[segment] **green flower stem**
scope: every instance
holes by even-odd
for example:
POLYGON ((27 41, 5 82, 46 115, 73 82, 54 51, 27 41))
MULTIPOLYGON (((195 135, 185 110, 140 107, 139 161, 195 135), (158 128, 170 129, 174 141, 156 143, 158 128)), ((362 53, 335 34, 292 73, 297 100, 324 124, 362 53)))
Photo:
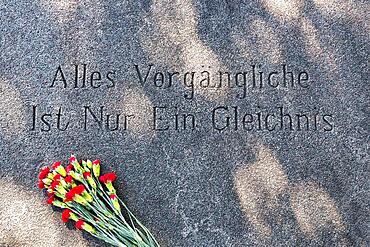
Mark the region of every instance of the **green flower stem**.
MULTIPOLYGON (((118 235, 122 241, 124 241, 126 245, 130 246, 133 243, 126 242, 126 239, 131 239, 132 242, 136 242, 136 239, 132 239, 132 235, 130 235, 131 231, 125 230, 124 229, 128 227, 124 226, 123 226, 115 219, 113 213, 112 215, 111 213, 112 217, 108 218, 113 221, 114 225, 114 227, 111 223, 113 222, 107 222, 105 219, 104 215, 100 212, 102 209, 99 205, 99 209, 101 210, 96 210, 94 206, 93 208, 90 204, 90 209, 93 210, 96 215, 97 216, 103 221, 104 225, 108 226, 109 231, 114 231, 119 234, 118 235)), ((100 199, 98 197, 94 196, 95 197, 94 204, 97 202, 100 202, 100 199)), ((92 221, 93 224, 96 222, 92 221)))
MULTIPOLYGON (((107 230, 103 229, 94 219, 90 214, 90 212, 86 210, 82 207, 79 204, 75 203, 75 209, 79 209, 77 213, 83 216, 83 218, 86 222, 91 224, 100 231, 100 235, 102 232, 107 238, 111 239, 112 244, 113 243, 117 242, 118 244, 123 244, 113 235, 112 234, 109 229, 107 230)), ((121 245, 117 245, 119 246, 121 245)))
POLYGON ((123 230, 127 227, 121 225, 114 221, 114 218, 108 218, 113 221, 108 222, 104 217, 105 216, 100 213, 102 212, 96 211, 95 212, 97 215, 106 226, 108 226, 108 229, 112 231, 113 230, 117 232, 117 230, 120 229, 120 232, 118 232, 121 236, 122 234, 127 236, 130 237, 129 232, 123 230), (113 222, 114 224, 114 225, 112 224, 113 222), (118 229, 117 228, 118 226, 118 229))
MULTIPOLYGON (((134 224, 131 225, 127 223, 127 222, 124 218, 121 213, 119 213, 115 215, 117 215, 119 216, 118 221, 119 223, 119 219, 124 225, 126 225, 129 230, 130 228, 131 233, 135 236, 135 239, 139 242, 143 242, 142 237, 140 237, 137 233, 138 230, 136 228, 134 224)), ((115 210, 113 205, 109 198, 109 197, 104 190, 102 190, 104 195, 103 198, 106 202, 107 203, 109 204, 111 208, 115 210)))
MULTIPOLYGON (((153 241, 150 240, 154 237, 150 234, 148 234, 148 230, 145 228, 142 229, 145 230, 146 234, 150 236, 149 239, 150 245, 149 245, 146 243, 144 242, 148 242, 148 239, 146 235, 142 234, 142 232, 137 229, 135 225, 131 219, 132 225, 132 227, 130 227, 132 230, 133 235, 134 233, 135 238, 138 238, 138 242, 141 243, 142 243, 143 246, 148 246, 153 245, 153 241), (132 229, 133 226, 135 230, 132 229)), ((123 204, 125 209, 128 210, 130 217, 134 215, 129 211, 127 207, 122 201, 119 197, 117 197, 121 203, 122 204, 123 204)), ((123 214, 118 214, 121 220, 127 225, 129 225, 128 224, 122 215, 123 214)), ((105 197, 109 198, 109 196, 102 188, 100 184, 99 183, 99 187, 102 191, 105 196, 105 197)), ((110 204, 112 208, 114 208, 112 204, 108 198, 108 203, 110 204)), ((155 246, 159 246, 157 242, 155 246)), ((141 228, 143 225, 139 222, 141 224, 141 228)), ((135 216, 136 221, 138 221, 136 218, 135 216)))
POLYGON ((132 217, 136 222, 146 233, 150 238, 149 237, 151 244, 153 241, 155 245, 152 246, 159 247, 161 246, 159 244, 149 230, 141 223, 129 209, 123 201, 118 197, 118 199, 127 211, 130 217, 132 217))
MULTIPOLYGON (((118 213, 119 218, 122 222, 122 223, 126 225, 137 242, 138 242, 139 246, 148 247, 150 247, 151 246, 144 242, 148 242, 147 237, 139 231, 138 230, 133 223, 131 217, 130 217, 132 225, 131 227, 124 218, 121 213, 118 213), (131 228, 133 227, 134 229, 131 228)), ((102 196, 106 203, 109 204, 112 209, 115 210, 115 209, 110 200, 109 196, 106 192, 102 187, 100 183, 98 181, 98 187, 102 193, 104 195, 102 196)))
MULTIPOLYGON (((99 180, 99 178, 93 175, 92 178, 97 185, 96 189, 90 187, 90 184, 86 183, 86 181, 82 182, 88 192, 92 195, 93 199, 92 206, 89 207, 93 212, 101 221, 107 228, 108 236, 112 237, 113 231, 117 237, 122 241, 129 247, 159 247, 159 245, 152 234, 150 232, 134 215, 128 208, 122 200, 118 197, 117 197, 120 203, 127 212, 129 219, 130 225, 126 220, 122 214, 122 212, 117 211, 114 206, 111 200, 109 195, 99 180), (135 226, 138 226, 142 229, 140 230, 135 226)), ((92 221, 92 225, 96 225, 96 221, 92 221)), ((99 229, 102 227, 97 225, 99 229)), ((105 232, 107 232, 103 229, 101 229, 105 232)))

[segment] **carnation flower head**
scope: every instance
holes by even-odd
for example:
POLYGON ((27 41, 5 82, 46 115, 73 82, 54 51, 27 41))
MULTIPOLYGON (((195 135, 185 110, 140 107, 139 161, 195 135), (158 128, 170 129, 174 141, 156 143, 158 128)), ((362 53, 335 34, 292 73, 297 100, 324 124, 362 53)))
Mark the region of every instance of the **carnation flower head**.
POLYGON ((73 201, 76 195, 81 195, 85 190, 85 189, 84 185, 79 185, 75 187, 70 190, 70 191, 66 193, 65 198, 66 196, 65 202, 73 201))
POLYGON ((73 168, 77 173, 81 173, 81 175, 84 169, 83 168, 74 155, 73 154, 70 158, 70 164, 74 165, 73 166, 73 168))
POLYGON ((55 201, 54 195, 48 198, 50 199, 47 200, 47 204, 51 205, 52 203, 53 205, 54 199, 55 201))
POLYGON ((38 186, 40 189, 44 189, 45 187, 45 185, 43 181, 41 180, 40 179, 38 186))
POLYGON ((54 195, 54 192, 47 191, 47 195, 50 197, 54 195))
POLYGON ((68 175, 69 173, 69 172, 73 170, 73 168, 74 168, 72 164, 69 164, 65 169, 68 175))
POLYGON ((53 191, 54 190, 60 185, 60 181, 55 181, 51 183, 50 187, 53 191))
POLYGON ((94 234, 96 231, 92 226, 88 224, 81 220, 77 220, 75 225, 77 229, 81 230, 85 230, 86 231, 94 234))
POLYGON ((82 220, 78 220, 75 225, 77 229, 82 230, 83 229, 83 225, 85 224, 82 220))
POLYGON ((49 172, 50 172, 50 168, 46 166, 44 166, 41 170, 38 176, 38 178, 42 180, 42 179, 46 178, 49 172))
POLYGON ((65 182, 70 183, 74 182, 73 181, 73 180, 72 176, 68 175, 65 179, 65 182))
POLYGON ((56 171, 58 173, 64 177, 66 176, 66 172, 65 168, 61 165, 61 162, 57 161, 59 162, 55 162, 52 166, 52 169, 56 171))
POLYGON ((73 163, 77 161, 76 157, 74 155, 70 155, 72 156, 69 158, 70 163, 73 163))
POLYGON ((62 220, 64 223, 68 222, 70 218, 71 210, 67 209, 65 209, 64 211, 63 209, 62 216, 62 220))
POLYGON ((113 182, 115 181, 117 177, 115 173, 113 172, 109 173, 108 173, 99 177, 99 179, 107 188, 109 193, 111 194, 115 194, 116 192, 116 191, 112 183, 113 182))
POLYGON ((76 194, 82 194, 85 189, 84 185, 81 184, 73 188, 71 189, 74 190, 76 194))
POLYGON ((56 168, 59 167, 61 164, 61 162, 57 161, 59 162, 55 162, 52 166, 52 169, 54 170, 58 169, 56 168))
POLYGON ((99 178, 102 183, 113 182, 115 181, 117 177, 115 173, 113 172, 109 173, 108 173, 99 177, 99 178))
POLYGON ((89 172, 84 172, 83 175, 83 176, 86 180, 88 177, 91 177, 91 173, 89 172))
POLYGON ((61 179, 61 175, 60 174, 56 174, 54 177, 55 182, 56 181, 60 181, 61 179))
POLYGON ((70 193, 72 192, 70 191, 66 193, 65 197, 64 202, 68 202, 73 201, 73 200, 75 196, 75 194, 74 193, 70 193))
POLYGON ((93 173, 95 177, 99 177, 100 175, 100 160, 94 160, 92 165, 93 173))
POLYGON ((119 204, 117 195, 115 193, 111 193, 113 194, 110 194, 110 197, 114 207, 117 212, 121 212, 121 209, 120 204, 119 204))

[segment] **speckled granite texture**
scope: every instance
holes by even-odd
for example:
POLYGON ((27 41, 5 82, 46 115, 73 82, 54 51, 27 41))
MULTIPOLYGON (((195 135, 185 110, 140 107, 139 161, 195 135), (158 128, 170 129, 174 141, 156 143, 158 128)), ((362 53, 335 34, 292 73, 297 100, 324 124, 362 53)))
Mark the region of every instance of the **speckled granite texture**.
POLYGON ((38 170, 42 165, 67 158, 72 152, 81 158, 100 158, 107 171, 114 170, 120 175, 117 185, 120 194, 139 217, 154 233, 163 247, 326 246, 370 246, 369 167, 369 73, 370 5, 368 1, 330 0, 193 1, 189 0, 118 1, 106 0, 0 0, 0 246, 107 246, 59 222, 60 214, 42 203, 44 198, 35 185, 38 170), (309 73, 309 87, 248 89, 243 93, 240 83, 232 87, 210 88, 198 83, 191 89, 181 79, 185 72, 195 72, 198 80, 203 69, 215 76, 220 71, 251 73, 251 63, 266 74, 274 69, 281 72, 283 63, 296 76, 301 70, 309 73), (248 122, 270 113, 279 114, 280 107, 293 116, 298 113, 310 115, 310 129, 297 130, 296 126, 270 131, 248 122), (174 113, 193 113, 196 119, 196 129, 175 130, 174 113), (168 72, 179 72, 170 88, 155 88, 153 76, 155 71, 163 71, 168 84, 168 72), (165 128, 163 120, 167 118, 170 129, 166 131, 153 130, 153 109, 157 106, 166 106, 172 110, 160 108, 162 120, 158 124, 165 128), (105 129, 106 114, 111 114, 109 127, 114 129, 114 114, 121 114, 120 127, 116 132, 105 129), (140 84, 135 63, 145 77, 149 63, 154 65, 146 83, 140 84), (75 64, 79 65, 78 88, 74 87, 75 64), (233 107, 238 107, 238 129, 235 130, 233 107), (102 130, 92 113, 98 117, 103 106, 102 130), (86 85, 81 89, 84 73, 82 64, 86 64, 86 85), (212 110, 221 106, 220 113, 212 120, 212 110), (230 121, 230 128, 218 132, 225 122, 230 121), (66 84, 57 70, 59 65, 62 69, 66 84), (316 115, 320 123, 312 125, 316 115), (128 116, 126 127, 123 116, 128 116), (55 74, 57 79, 51 88, 55 74))

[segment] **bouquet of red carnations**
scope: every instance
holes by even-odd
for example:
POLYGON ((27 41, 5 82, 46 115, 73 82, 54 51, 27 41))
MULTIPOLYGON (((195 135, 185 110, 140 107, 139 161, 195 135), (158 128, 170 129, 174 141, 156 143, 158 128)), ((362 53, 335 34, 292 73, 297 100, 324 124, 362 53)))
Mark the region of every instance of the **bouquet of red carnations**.
POLYGON ((115 246, 126 247, 159 247, 159 245, 151 233, 131 212, 125 204, 117 195, 113 183, 116 179, 116 173, 108 173, 104 175, 100 175, 100 160, 91 161, 89 160, 79 162, 74 155, 69 158, 70 164, 64 168, 60 162, 55 162, 51 168, 47 167, 43 167, 39 174, 39 189, 45 189, 49 197, 46 203, 65 209, 62 213, 62 218, 63 222, 74 221, 77 229, 84 230, 94 236, 106 242, 115 246))

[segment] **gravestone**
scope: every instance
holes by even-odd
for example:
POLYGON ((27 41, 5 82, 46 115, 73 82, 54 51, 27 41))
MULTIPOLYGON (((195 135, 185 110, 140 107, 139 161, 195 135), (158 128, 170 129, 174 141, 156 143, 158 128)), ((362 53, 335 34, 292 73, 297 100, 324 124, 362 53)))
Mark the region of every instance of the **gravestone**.
POLYGON ((108 246, 97 240, 84 236, 59 222, 60 213, 51 210, 43 203, 45 199, 37 188, 37 174, 41 166, 67 160, 71 153, 85 159, 101 159, 104 172, 116 171, 118 193, 133 211, 151 230, 162 246, 180 247, 257 246, 369 246, 369 83, 369 3, 365 1, 312 0, 262 1, 165 1, 35 0, 0 1, 0 184, 3 191, 0 202, 0 246, 108 246))

